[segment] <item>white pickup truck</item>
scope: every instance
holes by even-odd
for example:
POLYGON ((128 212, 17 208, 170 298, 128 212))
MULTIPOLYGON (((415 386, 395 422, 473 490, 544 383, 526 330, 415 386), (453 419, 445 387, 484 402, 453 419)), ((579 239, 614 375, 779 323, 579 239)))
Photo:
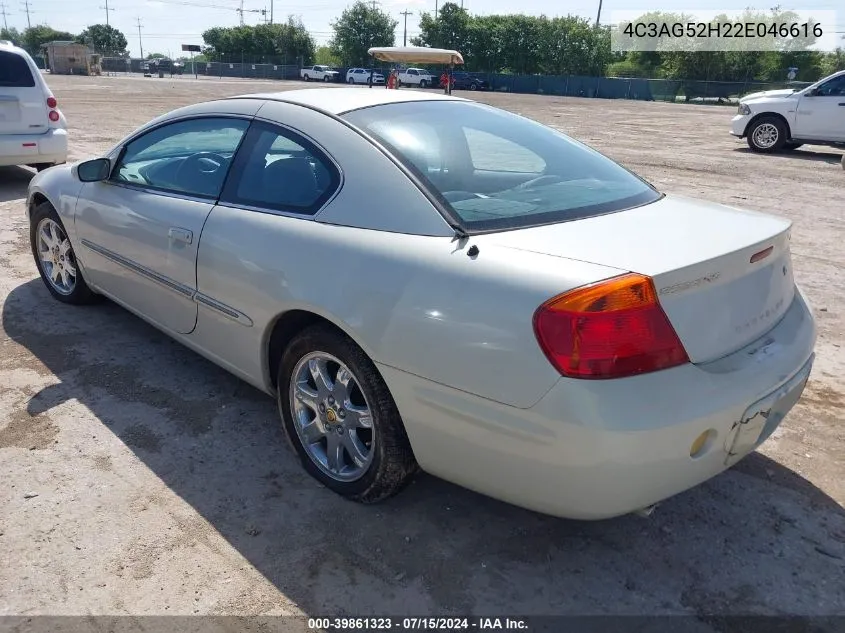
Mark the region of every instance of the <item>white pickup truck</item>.
POLYGON ((307 82, 312 80, 328 82, 332 82, 337 81, 339 73, 326 65, 316 65, 300 69, 300 75, 303 80, 307 82))
POLYGON ((731 134, 740 138, 746 138, 749 146, 753 151, 767 153, 794 149, 806 143, 820 145, 845 146, 845 71, 840 71, 802 90, 774 90, 750 94, 740 100, 737 113, 731 123, 731 134))
POLYGON ((398 77, 400 85, 417 86, 421 88, 425 88, 434 84, 434 78, 427 70, 416 68, 407 68, 399 71, 398 77))

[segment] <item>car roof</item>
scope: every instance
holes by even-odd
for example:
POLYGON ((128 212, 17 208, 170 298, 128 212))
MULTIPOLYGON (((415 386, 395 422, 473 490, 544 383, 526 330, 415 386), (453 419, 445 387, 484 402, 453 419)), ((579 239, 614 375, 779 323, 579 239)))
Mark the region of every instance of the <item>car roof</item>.
POLYGON ((271 93, 260 93, 240 95, 230 98, 237 99, 258 99, 287 102, 307 106, 331 114, 338 115, 357 109, 392 103, 427 101, 467 101, 467 99, 435 93, 406 90, 401 91, 355 87, 342 87, 337 88, 324 88, 302 89, 271 93))

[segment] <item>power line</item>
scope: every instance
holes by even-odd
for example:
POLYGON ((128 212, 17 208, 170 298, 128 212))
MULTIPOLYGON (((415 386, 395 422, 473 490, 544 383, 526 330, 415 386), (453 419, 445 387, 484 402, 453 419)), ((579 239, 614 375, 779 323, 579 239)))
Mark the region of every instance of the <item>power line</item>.
POLYGON ((137 16, 137 25, 139 38, 140 56, 142 60, 144 58, 143 51, 143 47, 141 31, 142 29, 141 18, 137 16))
POLYGON ((31 28, 30 15, 30 10, 29 6, 30 6, 29 0, 26 0, 22 3, 25 7, 25 9, 27 17, 27 22, 28 28, 31 28))
POLYGON ((105 0, 105 6, 100 6, 100 9, 104 9, 106 12, 106 25, 109 26, 109 12, 112 12, 116 10, 113 8, 109 8, 108 4, 108 0, 105 0))
POLYGON ((0 3, 0 13, 3 17, 4 27, 5 30, 8 30, 7 17, 7 15, 9 15, 6 11, 6 6, 4 3, 0 3))
POLYGON ((404 20, 403 41, 403 46, 407 46, 407 17, 413 13, 407 10, 399 14, 404 16, 404 20))

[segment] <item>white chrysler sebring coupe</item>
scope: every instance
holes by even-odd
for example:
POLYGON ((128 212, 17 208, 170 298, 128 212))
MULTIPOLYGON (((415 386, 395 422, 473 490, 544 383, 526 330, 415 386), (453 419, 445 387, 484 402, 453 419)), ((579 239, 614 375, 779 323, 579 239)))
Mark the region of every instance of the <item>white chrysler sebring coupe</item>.
POLYGON ((376 502, 400 490, 419 468, 477 492, 537 511, 571 518, 598 519, 646 509, 721 472, 765 442, 800 397, 811 372, 817 328, 807 302, 793 280, 789 220, 704 202, 666 196, 611 160, 553 129, 504 111, 455 97, 414 92, 338 88, 249 95, 194 105, 166 114, 132 133, 101 158, 45 170, 31 180, 27 206, 33 255, 49 293, 66 304, 84 304, 106 296, 229 371, 275 397, 287 436, 308 472, 333 491, 359 502, 376 502))

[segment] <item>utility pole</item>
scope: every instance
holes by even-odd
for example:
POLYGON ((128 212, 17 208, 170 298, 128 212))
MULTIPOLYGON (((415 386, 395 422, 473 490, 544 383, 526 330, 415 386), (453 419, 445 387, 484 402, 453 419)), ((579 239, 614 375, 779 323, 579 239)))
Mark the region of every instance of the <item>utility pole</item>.
POLYGON ((411 12, 407 10, 399 14, 404 16, 404 22, 403 43, 403 47, 407 45, 407 16, 411 14, 411 12))
POLYGON ((378 0, 373 0, 369 3, 372 4, 373 11, 377 9, 377 4, 379 4, 378 0))
POLYGON ((28 28, 31 28, 30 13, 30 5, 29 0, 24 0, 26 1, 22 3, 25 7, 25 9, 27 17, 27 22, 28 28))
POLYGON ((438 18, 438 0, 435 0, 435 22, 438 18))
POLYGON ((597 29, 600 23, 600 19, 602 7, 602 0, 599 0, 597 17, 596 20, 596 27, 597 29))
POLYGON ((137 23, 139 38, 140 55, 142 60, 144 59, 143 50, 142 37, 141 32, 142 28, 141 19, 139 16, 137 19, 137 23))
POLYGON ((274 0, 270 0, 270 24, 273 24, 273 14, 274 4, 274 0))
POLYGON ((105 0, 105 6, 100 6, 100 9, 104 9, 106 12, 106 25, 109 26, 109 13, 115 11, 115 9, 113 8, 109 8, 108 1, 109 0, 105 0))
POLYGON ((6 11, 6 6, 4 3, 0 2, 0 13, 3 17, 4 27, 5 30, 8 30, 7 17, 8 13, 6 11))
POLYGON ((240 25, 244 27, 244 19, 243 15, 244 11, 244 0, 240 0, 240 8, 236 9, 239 13, 240 17, 240 25))

